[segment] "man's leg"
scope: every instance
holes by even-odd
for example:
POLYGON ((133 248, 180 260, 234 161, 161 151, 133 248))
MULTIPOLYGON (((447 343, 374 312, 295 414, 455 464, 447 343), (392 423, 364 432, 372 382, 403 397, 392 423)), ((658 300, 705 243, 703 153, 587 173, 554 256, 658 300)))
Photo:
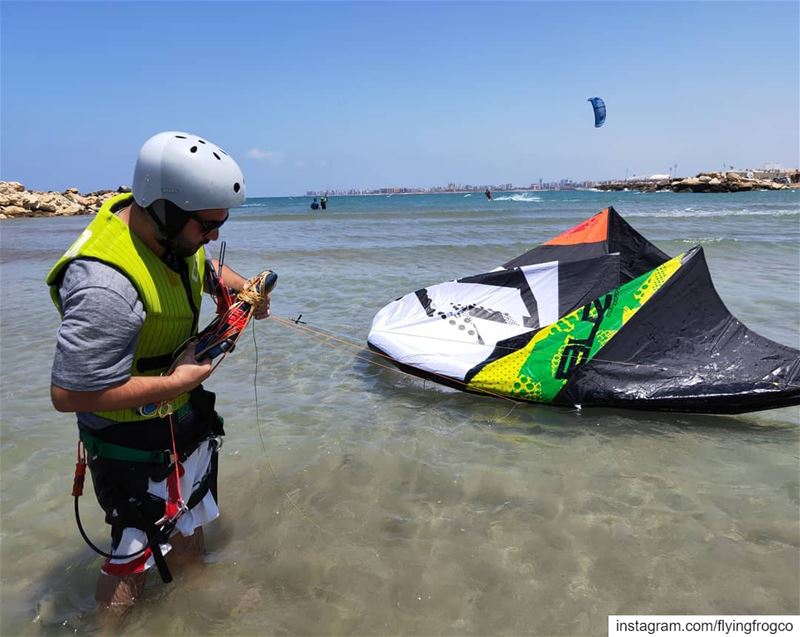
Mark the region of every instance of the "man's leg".
POLYGON ((166 556, 168 563, 172 566, 202 561, 205 551, 204 535, 202 527, 197 527, 192 536, 185 536, 178 532, 172 535, 169 541, 173 549, 166 556))
POLYGON ((136 599, 141 596, 145 586, 146 572, 139 573, 123 576, 113 576, 101 572, 97 581, 95 596, 100 611, 106 614, 120 616, 133 606, 136 599))

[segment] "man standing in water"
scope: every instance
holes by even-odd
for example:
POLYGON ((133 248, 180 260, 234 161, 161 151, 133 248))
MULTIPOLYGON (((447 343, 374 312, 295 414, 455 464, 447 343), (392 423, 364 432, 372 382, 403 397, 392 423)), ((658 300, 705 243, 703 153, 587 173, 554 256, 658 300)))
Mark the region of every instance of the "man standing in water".
MULTIPOLYGON (((230 210, 246 201, 243 175, 235 161, 210 141, 188 133, 164 132, 152 137, 141 147, 135 169, 132 192, 111 198, 46 277, 53 300, 62 316, 52 370, 51 399, 57 411, 76 412, 81 442, 86 449, 96 496, 111 528, 112 547, 97 582, 96 598, 100 607, 121 614, 143 592, 146 571, 155 564, 165 582, 172 579, 164 555, 170 552, 169 560, 199 558, 204 552, 203 526, 217 517, 217 456, 224 428, 214 409, 215 396, 200 386, 213 370, 210 359, 196 361, 192 341, 175 362, 174 353, 197 332, 202 292, 214 290, 214 274, 220 265, 206 257, 204 245, 217 238, 230 210)), ((240 291, 246 280, 226 266, 221 273, 222 285, 240 291)), ((269 316, 269 297, 256 309, 255 318, 269 316)))

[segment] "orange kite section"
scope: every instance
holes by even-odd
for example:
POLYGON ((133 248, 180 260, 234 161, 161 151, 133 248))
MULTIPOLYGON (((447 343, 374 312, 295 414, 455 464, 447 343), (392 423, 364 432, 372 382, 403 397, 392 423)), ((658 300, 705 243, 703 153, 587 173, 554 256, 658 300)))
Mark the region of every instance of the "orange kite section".
POLYGON ((585 221, 562 233, 542 245, 572 245, 588 243, 595 243, 605 241, 608 235, 608 210, 607 208, 585 221))

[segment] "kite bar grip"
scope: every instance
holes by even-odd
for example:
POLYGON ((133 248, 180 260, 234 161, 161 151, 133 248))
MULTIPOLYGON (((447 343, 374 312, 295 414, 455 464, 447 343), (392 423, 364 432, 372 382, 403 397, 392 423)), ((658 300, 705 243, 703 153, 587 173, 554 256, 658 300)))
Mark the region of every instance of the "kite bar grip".
MULTIPOLYGON (((199 337, 195 359, 198 362, 208 359, 213 359, 222 354, 232 352, 238 339, 239 333, 227 337, 215 343, 213 340, 213 331, 199 337)), ((273 290, 277 282, 278 277, 277 273, 271 271, 264 277, 257 294, 265 296, 273 290)))
POLYGON ((211 360, 224 353, 233 351, 235 344, 232 340, 227 339, 217 344, 212 346, 196 355, 194 359, 198 362, 201 362, 207 359, 211 360))
POLYGON ((266 277, 264 282, 265 294, 269 294, 274 288, 277 282, 278 275, 274 272, 270 272, 266 277))

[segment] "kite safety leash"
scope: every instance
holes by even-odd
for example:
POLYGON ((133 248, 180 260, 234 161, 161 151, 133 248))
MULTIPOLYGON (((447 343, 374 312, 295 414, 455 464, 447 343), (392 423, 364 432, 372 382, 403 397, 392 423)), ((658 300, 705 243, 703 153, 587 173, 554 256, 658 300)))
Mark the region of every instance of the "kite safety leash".
POLYGON ((86 472, 88 464, 86 450, 83 442, 78 440, 77 457, 73 482, 72 495, 74 498, 74 512, 77 526, 80 534, 84 541, 92 550, 100 555, 109 559, 131 559, 141 555, 148 549, 146 547, 134 553, 127 555, 116 555, 104 551, 96 546, 88 536, 81 522, 79 510, 79 499, 83 494, 86 472))

